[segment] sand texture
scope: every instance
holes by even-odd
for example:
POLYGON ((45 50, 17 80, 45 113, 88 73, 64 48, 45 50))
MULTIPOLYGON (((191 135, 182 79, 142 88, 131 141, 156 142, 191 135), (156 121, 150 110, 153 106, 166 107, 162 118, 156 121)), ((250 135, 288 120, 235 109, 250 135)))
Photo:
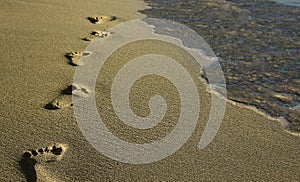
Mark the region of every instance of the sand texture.
MULTIPOLYGON (((191 69, 190 71, 199 91, 201 110, 197 128, 187 143, 173 155, 155 163, 140 165, 125 164, 111 159, 103 155, 93 148, 81 133, 75 119, 72 107, 72 94, 83 96, 91 92, 80 85, 72 85, 75 68, 79 66, 78 59, 88 53, 82 52, 95 37, 109 37, 110 33, 105 31, 110 27, 129 20, 144 17, 136 11, 147 7, 143 2, 135 0, 92 0, 88 1, 66 0, 0 0, 0 14, 2 18, 0 22, 1 51, 0 90, 1 99, 0 106, 0 134, 1 138, 0 181, 114 181, 203 180, 300 180, 300 175, 299 171, 300 163, 299 153, 300 149, 300 138, 286 133, 279 122, 273 121, 251 110, 228 103, 223 123, 217 135, 209 146, 203 150, 199 150, 197 145, 205 126, 210 108, 210 95, 206 91, 206 85, 197 78, 197 73, 191 69)), ((136 137, 134 132, 125 126, 116 122, 115 117, 111 108, 104 112, 105 107, 110 104, 108 99, 110 79, 105 76, 99 76, 95 90, 97 103, 99 112, 107 119, 107 126, 122 138, 126 138, 131 142, 149 142, 170 131, 175 123, 167 122, 161 130, 157 129, 151 133, 145 133, 145 137, 136 137)), ((150 77, 138 83, 133 89, 132 106, 139 115, 147 115, 147 97, 141 98, 155 92, 171 91, 164 95, 171 106, 168 120, 178 116, 179 100, 173 98, 176 92, 170 83, 163 79, 154 77, 150 77), (153 86, 157 84, 164 85, 159 88, 153 86), (145 92, 139 92, 142 87, 145 92)), ((114 73, 120 66, 125 61, 133 56, 141 55, 150 48, 159 51, 165 51, 164 46, 145 41, 135 46, 140 47, 140 52, 131 47, 126 47, 118 53, 128 52, 120 56, 112 57, 112 61, 116 60, 105 65, 107 77, 114 73)), ((170 56, 177 56, 170 51, 170 56)))

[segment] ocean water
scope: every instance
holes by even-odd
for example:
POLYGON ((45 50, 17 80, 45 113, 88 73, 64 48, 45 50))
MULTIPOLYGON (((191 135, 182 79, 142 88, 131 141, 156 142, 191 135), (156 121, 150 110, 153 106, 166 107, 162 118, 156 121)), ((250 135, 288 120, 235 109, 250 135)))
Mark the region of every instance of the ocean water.
POLYGON ((296 6, 300 7, 300 0, 273 0, 276 2, 288 5, 292 6, 296 6))
POLYGON ((273 117, 283 117, 288 121, 296 125, 300 124, 300 13, 299 0, 275 0, 279 2, 267 0, 163 0, 144 0, 153 8, 140 11, 149 17, 167 19, 181 23, 191 28, 204 38, 219 58, 226 80, 228 94, 227 98, 233 101, 255 107, 273 117))

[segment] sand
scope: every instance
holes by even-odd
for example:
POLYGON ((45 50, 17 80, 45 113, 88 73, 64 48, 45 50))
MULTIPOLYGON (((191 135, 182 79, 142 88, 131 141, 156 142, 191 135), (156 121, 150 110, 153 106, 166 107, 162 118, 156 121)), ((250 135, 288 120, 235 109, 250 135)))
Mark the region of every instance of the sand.
MULTIPOLYGON (((61 1, 39 0, 1 0, 0 5, 0 12, 2 19, 0 23, 1 50, 0 93, 1 97, 0 108, 1 155, 0 160, 0 181, 118 181, 122 180, 133 181, 168 180, 290 180, 298 180, 300 176, 299 172, 300 160, 298 156, 300 147, 299 137, 291 135, 284 131, 279 122, 273 121, 251 110, 228 103, 224 119, 221 128, 211 144, 203 150, 199 150, 197 146, 208 117, 209 109, 209 94, 205 90, 206 85, 200 81, 196 81, 201 99, 201 110, 197 128, 187 143, 173 155, 155 163, 139 165, 127 164, 115 161, 101 154, 91 146, 81 133, 74 117, 73 108, 68 106, 70 97, 66 90, 72 83, 75 68, 65 56, 67 52, 83 51, 90 42, 81 40, 90 35, 90 31, 99 30, 104 31, 110 27, 129 20, 144 17, 136 11, 147 7, 143 2, 135 0, 121 0, 107 1, 103 0, 79 1, 65 0, 61 1), (86 18, 100 15, 106 16, 105 20, 117 17, 114 21, 105 21, 99 24, 92 23, 86 18), (58 109, 46 108, 47 104, 58 98, 62 98, 66 100, 58 104, 62 108, 58 109), (40 150, 44 151, 34 156, 34 150, 40 150), (57 153, 57 148, 61 147, 61 151, 57 153)), ((97 87, 98 95, 106 94, 105 85, 97 87)), ((143 106, 146 102, 139 103, 137 98, 132 105, 143 106)), ((100 111, 105 100, 97 100, 100 111)), ((148 112, 138 110, 136 112, 142 115, 148 112)), ((123 128, 116 126, 116 133, 123 128)), ((130 133, 126 133, 120 137, 130 136, 130 133)), ((112 120, 109 115, 105 115, 108 120, 112 120)), ((169 100, 176 105, 176 101, 169 100)), ((196 74, 192 77, 197 80, 196 74)))

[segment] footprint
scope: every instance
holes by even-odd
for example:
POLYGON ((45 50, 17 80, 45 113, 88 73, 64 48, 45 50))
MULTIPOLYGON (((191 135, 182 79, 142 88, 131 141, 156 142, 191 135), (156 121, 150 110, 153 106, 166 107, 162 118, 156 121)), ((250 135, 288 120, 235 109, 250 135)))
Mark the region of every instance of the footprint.
POLYGON ((83 56, 87 56, 91 54, 90 52, 85 52, 77 51, 73 51, 75 52, 70 52, 65 54, 65 57, 69 60, 69 64, 74 65, 72 66, 77 66, 81 65, 80 62, 80 58, 83 56))
MULTIPOLYGON (((19 164, 20 164, 21 169, 24 174, 26 178, 26 181, 37 181, 40 175, 43 179, 40 180, 51 178, 50 176, 46 174, 44 170, 42 169, 42 165, 46 163, 55 162, 61 160, 67 149, 67 145, 59 143, 58 144, 52 145, 47 147, 30 150, 28 150, 24 152, 19 164)), ((52 180, 53 182, 53 177, 52 180)))
POLYGON ((90 20, 90 22, 95 24, 99 24, 107 22, 116 20, 118 18, 115 16, 91 16, 86 19, 90 20))
POLYGON ((103 38, 108 36, 112 33, 111 32, 96 30, 98 31, 93 31, 89 34, 92 34, 82 39, 83 40, 87 41, 91 41, 98 37, 103 38))
POLYGON ((53 110, 65 108, 73 106, 72 101, 72 95, 75 96, 86 98, 89 97, 90 91, 86 88, 78 85, 72 84, 65 89, 61 91, 61 94, 51 102, 46 105, 45 108, 51 110, 53 110))
POLYGON ((97 30, 95 31, 93 31, 92 30, 91 35, 95 35, 94 36, 103 38, 108 36, 112 33, 110 32, 97 30))
POLYGON ((65 108, 71 107, 72 105, 72 95, 61 95, 59 96, 45 106, 46 109, 53 110, 65 108))

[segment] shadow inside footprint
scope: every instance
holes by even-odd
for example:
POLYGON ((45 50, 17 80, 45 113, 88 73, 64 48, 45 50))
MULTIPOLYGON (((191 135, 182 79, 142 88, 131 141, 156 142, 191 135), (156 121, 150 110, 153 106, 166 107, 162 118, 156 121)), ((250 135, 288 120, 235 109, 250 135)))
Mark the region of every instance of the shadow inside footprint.
POLYGON ((93 17, 88 17, 87 19, 92 23, 97 23, 99 20, 93 17))
POLYGON ((61 91, 61 94, 70 95, 72 95, 72 92, 77 89, 77 87, 73 85, 69 85, 67 88, 61 91))
POLYGON ((19 163, 20 165, 21 170, 25 176, 27 182, 36 182, 37 180, 37 176, 36 172, 35 167, 34 167, 37 162, 36 160, 31 158, 31 154, 29 152, 25 152, 22 157, 19 163))
POLYGON ((52 150, 51 151, 52 154, 57 155, 61 155, 63 152, 63 148, 61 147, 57 147, 54 145, 52 150))
POLYGON ((44 108, 48 110, 57 110, 60 108, 54 107, 52 103, 49 103, 45 105, 44 108))

